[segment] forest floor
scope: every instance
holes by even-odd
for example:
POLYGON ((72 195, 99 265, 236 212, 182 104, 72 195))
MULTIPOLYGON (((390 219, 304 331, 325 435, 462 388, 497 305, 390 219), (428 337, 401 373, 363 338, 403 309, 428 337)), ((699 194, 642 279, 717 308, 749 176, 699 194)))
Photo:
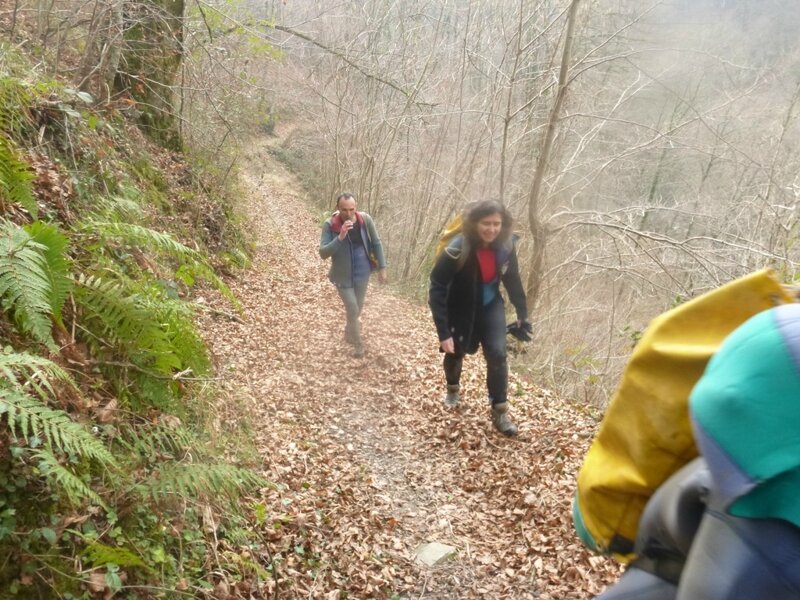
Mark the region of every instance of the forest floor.
MULTIPOLYGON (((262 492, 265 528, 273 574, 266 589, 269 598, 445 598, 583 599, 593 597, 620 573, 614 562, 588 554, 574 533, 570 515, 576 472, 597 425, 587 412, 512 372, 510 383, 511 415, 521 430, 517 439, 507 439, 492 430, 484 389, 484 367, 480 354, 465 360, 462 407, 450 411, 443 406, 444 385, 435 331, 426 306, 408 301, 373 279, 362 320, 367 357, 354 360, 343 340, 343 308, 317 251, 321 224, 307 204, 300 182, 275 159, 276 137, 254 147, 244 169, 248 217, 258 243, 251 268, 228 283, 244 307, 238 320, 209 311, 203 324, 223 386, 248 400, 251 410, 227 415, 230 420, 252 419, 242 431, 253 430, 265 477, 276 485, 262 492), (431 568, 414 561, 416 548, 432 541, 455 547, 453 558, 431 568)), ((392 223, 377 223, 379 232, 392 223)))

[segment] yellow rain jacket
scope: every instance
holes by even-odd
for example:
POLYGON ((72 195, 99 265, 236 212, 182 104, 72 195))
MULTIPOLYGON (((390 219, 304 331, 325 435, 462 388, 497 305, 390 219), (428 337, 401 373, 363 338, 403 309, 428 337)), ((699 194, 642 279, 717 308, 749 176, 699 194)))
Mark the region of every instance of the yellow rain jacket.
POLYGON ((792 300, 772 270, 762 270, 727 284, 666 312, 652 321, 634 350, 578 475, 577 490, 573 505, 573 518, 578 535, 591 548, 598 552, 615 555, 624 562, 630 559, 640 516, 650 496, 672 474, 698 454, 689 421, 688 398, 693 387, 704 371, 706 364, 726 336, 756 313, 792 300))

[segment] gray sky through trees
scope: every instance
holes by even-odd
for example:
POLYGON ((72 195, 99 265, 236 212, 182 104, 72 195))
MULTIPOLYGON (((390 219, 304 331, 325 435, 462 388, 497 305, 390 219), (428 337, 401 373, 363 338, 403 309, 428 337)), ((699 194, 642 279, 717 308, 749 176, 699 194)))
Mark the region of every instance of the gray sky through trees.
MULTIPOLYGON (((612 385, 636 335, 654 315, 680 301, 763 266, 777 267, 789 280, 796 275, 800 150, 800 49, 795 32, 800 29, 800 5, 792 0, 703 0, 699 1, 583 0, 578 10, 566 92, 556 123, 551 154, 544 165, 539 212, 546 235, 540 294, 536 304, 537 351, 524 360, 531 368, 587 399, 601 398, 612 385)), ((297 125, 286 147, 305 171, 309 192, 324 210, 341 188, 356 191, 362 206, 382 222, 394 277, 422 293, 438 231, 465 202, 480 197, 502 197, 527 232, 528 195, 555 95, 570 2, 566 0, 414 0, 407 2, 368 0, 357 2, 286 2, 254 17, 279 19, 283 33, 265 28, 265 35, 284 51, 280 60, 264 66, 261 76, 275 106, 297 125)), ((521 251, 526 258, 534 247, 529 234, 523 236, 521 251)))

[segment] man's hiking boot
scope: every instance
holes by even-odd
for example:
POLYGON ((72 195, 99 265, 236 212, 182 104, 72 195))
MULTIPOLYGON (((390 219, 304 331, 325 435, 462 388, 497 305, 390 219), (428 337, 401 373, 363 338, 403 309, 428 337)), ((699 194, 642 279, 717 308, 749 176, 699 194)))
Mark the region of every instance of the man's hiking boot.
POLYGON ((459 405, 460 399, 459 390, 460 392, 460 386, 457 384, 452 385, 448 384, 447 387, 447 393, 444 399, 444 403, 446 407, 451 408, 455 408, 459 405))
POLYGON ((495 428, 504 435, 511 437, 517 435, 518 431, 517 427, 510 419, 508 415, 508 402, 503 402, 491 406, 492 422, 495 428))
POLYGON ((345 326, 344 335, 345 342, 357 348, 362 345, 361 330, 361 326, 360 321, 355 321, 357 322, 345 326))

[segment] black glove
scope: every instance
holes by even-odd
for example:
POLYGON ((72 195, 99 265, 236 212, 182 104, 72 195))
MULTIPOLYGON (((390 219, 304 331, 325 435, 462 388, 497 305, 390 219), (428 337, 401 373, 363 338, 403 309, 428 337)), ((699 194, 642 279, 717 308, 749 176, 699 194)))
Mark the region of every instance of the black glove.
POLYGON ((515 321, 507 325, 507 333, 524 342, 531 341, 532 327, 530 323, 526 320, 515 321))

